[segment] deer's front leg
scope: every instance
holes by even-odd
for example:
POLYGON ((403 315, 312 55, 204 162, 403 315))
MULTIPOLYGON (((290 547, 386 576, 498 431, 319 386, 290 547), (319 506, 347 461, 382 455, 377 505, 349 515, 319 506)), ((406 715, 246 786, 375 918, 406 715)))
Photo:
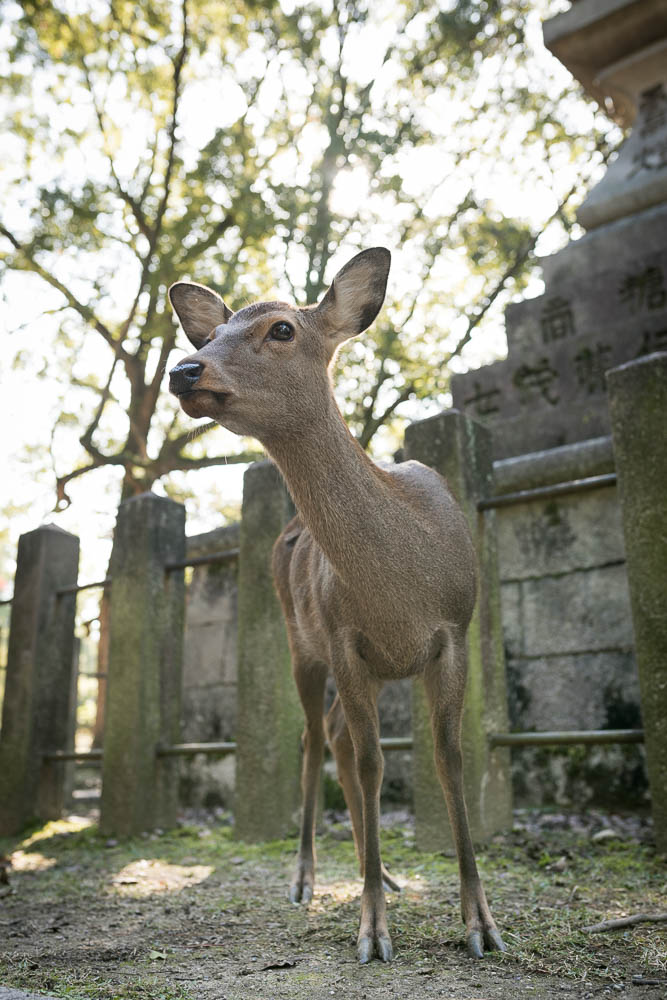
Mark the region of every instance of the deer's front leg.
POLYGON ((383 770, 383 759, 379 739, 379 727, 376 704, 378 689, 376 684, 364 677, 364 662, 358 662, 351 670, 349 662, 340 670, 335 671, 338 691, 354 748, 355 760, 361 789, 363 820, 363 843, 361 848, 363 861, 364 883, 361 900, 361 914, 357 948, 360 963, 366 964, 375 956, 386 962, 392 961, 393 953, 387 922, 379 837, 379 801, 383 770))
POLYGON ((461 721, 465 683, 465 651, 462 642, 458 645, 451 641, 439 659, 428 667, 424 676, 426 691, 430 705, 436 766, 445 797, 459 863, 461 887, 461 906, 469 954, 476 958, 483 958, 483 948, 505 951, 505 946, 492 916, 478 872, 464 798, 461 741, 461 721))
POLYGON ((326 668, 321 664, 306 662, 295 656, 293 672, 305 714, 305 726, 303 740, 302 786, 302 808, 300 842, 295 873, 290 886, 290 900, 294 903, 309 902, 313 897, 315 870, 314 830, 318 787, 324 748, 323 714, 324 694, 327 672, 326 668))

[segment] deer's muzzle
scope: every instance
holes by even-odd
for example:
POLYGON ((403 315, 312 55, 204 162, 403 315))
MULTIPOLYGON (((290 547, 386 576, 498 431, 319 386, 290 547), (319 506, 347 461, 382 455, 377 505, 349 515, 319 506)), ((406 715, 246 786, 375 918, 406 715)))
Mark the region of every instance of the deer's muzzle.
POLYGON ((170 392, 178 396, 192 391, 197 388, 197 383, 204 369, 203 365, 199 363, 189 362, 185 362, 174 367, 169 373, 170 377, 169 386, 170 392))

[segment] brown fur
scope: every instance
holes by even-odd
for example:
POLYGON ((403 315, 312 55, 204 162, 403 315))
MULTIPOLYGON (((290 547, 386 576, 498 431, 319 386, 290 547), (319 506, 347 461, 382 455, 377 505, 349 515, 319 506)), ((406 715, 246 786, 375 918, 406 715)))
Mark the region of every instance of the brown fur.
POLYGON ((481 957, 483 945, 502 948, 476 869, 463 796, 460 735, 465 679, 465 637, 475 600, 475 555, 465 519, 440 475, 415 461, 383 469, 374 464, 351 436, 336 405, 328 373, 338 345, 366 328, 382 306, 389 266, 389 253, 380 247, 358 255, 341 270, 319 306, 301 310, 276 301, 232 314, 213 292, 202 304, 201 288, 178 284, 169 293, 185 330, 199 350, 182 364, 203 366, 194 390, 185 387, 178 365, 171 377, 184 409, 193 416, 211 416, 236 433, 258 437, 282 471, 299 513, 275 543, 273 564, 275 581, 285 615, 295 678, 305 713, 302 828, 297 868, 290 894, 295 902, 312 898, 315 867, 313 837, 318 782, 324 746, 323 703, 327 672, 333 671, 339 694, 325 722, 350 814, 364 880, 358 947, 360 961, 393 956, 386 920, 383 882, 397 888, 381 864, 379 841, 379 794, 383 768, 376 703, 384 681, 421 675, 431 706, 437 766, 447 803, 459 857, 463 914, 470 953, 481 957), (295 337, 287 342, 272 339, 271 330, 280 322, 292 325, 295 337), (207 336, 201 329, 213 323, 207 336))

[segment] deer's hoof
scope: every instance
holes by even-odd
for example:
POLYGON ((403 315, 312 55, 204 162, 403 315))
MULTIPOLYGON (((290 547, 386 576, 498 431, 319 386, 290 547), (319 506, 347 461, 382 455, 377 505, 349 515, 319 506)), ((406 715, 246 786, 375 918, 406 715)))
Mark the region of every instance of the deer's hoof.
POLYGON ((502 952, 506 951, 506 947, 497 928, 492 928, 485 932, 485 943, 490 950, 497 950, 502 952))
POLYGON ((377 938, 376 946, 377 954, 381 961, 386 962, 391 962, 393 958, 393 947, 390 938, 385 936, 381 936, 377 938))
POLYGON ((467 949, 471 957, 478 959, 483 959, 483 945, 482 932, 479 930, 472 930, 467 936, 467 949))
POLYGON ((393 950, 391 939, 386 935, 377 935, 374 940, 371 936, 364 936, 358 939, 357 952, 360 964, 368 964, 376 955, 382 962, 391 962, 393 958, 393 950))
POLYGON ((357 952, 360 964, 367 964, 372 960, 374 953, 374 945, 372 939, 366 936, 359 939, 357 946, 357 952))
POLYGON ((475 929, 469 932, 467 936, 467 949, 471 957, 478 959, 483 958, 484 950, 484 946, 488 950, 497 950, 503 952, 507 950, 499 932, 495 926, 492 927, 486 926, 481 929, 475 929))
POLYGON ((312 900, 313 894, 313 887, 308 883, 304 883, 296 880, 290 887, 289 894, 290 901, 296 905, 303 903, 307 904, 312 900))

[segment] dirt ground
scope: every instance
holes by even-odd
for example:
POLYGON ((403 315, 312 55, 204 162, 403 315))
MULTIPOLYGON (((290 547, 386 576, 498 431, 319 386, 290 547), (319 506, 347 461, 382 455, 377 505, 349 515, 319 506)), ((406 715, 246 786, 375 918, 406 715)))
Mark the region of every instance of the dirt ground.
POLYGON ((292 906, 286 898, 296 841, 249 847, 234 841, 228 816, 189 817, 175 831, 119 842, 101 837, 89 819, 72 817, 0 843, 7 879, 0 883, 0 984, 71 998, 178 1000, 231 1000, 289 998, 462 998, 466 1000, 623 997, 632 1000, 664 1000, 667 996, 667 923, 648 922, 597 934, 582 929, 603 919, 667 910, 667 862, 655 855, 644 823, 615 817, 519 813, 512 833, 499 837, 478 855, 490 903, 509 949, 507 954, 490 953, 480 962, 467 957, 459 914, 456 863, 452 857, 419 853, 414 846, 414 833, 408 815, 384 817, 383 846, 385 861, 402 886, 402 893, 389 895, 389 919, 396 957, 392 965, 357 966, 355 951, 360 884, 348 823, 341 816, 325 820, 319 842, 318 886, 309 907, 292 906))

